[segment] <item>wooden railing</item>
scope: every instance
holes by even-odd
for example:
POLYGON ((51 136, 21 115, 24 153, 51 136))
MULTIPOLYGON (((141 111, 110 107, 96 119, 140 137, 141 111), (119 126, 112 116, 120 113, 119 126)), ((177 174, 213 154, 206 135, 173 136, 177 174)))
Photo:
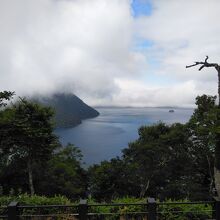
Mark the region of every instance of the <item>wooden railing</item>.
POLYGON ((59 219, 64 219, 68 220, 72 219, 83 220, 91 220, 118 219, 122 220, 135 219, 142 220, 140 219, 149 220, 169 220, 177 218, 180 219, 180 216, 184 216, 184 219, 213 219, 220 220, 220 201, 213 200, 213 201, 184 202, 158 202, 153 198, 148 198, 145 203, 109 203, 91 204, 87 203, 87 200, 80 200, 79 204, 73 205, 21 205, 17 202, 12 202, 7 206, 0 206, 0 219, 16 220, 31 219, 37 220, 40 219, 50 220, 59 219), (185 209, 180 207, 187 207, 191 207, 191 208, 185 209), (200 208, 204 206, 204 210, 200 208), (200 209, 197 209, 198 205, 200 209), (105 206, 106 210, 103 209, 105 206))

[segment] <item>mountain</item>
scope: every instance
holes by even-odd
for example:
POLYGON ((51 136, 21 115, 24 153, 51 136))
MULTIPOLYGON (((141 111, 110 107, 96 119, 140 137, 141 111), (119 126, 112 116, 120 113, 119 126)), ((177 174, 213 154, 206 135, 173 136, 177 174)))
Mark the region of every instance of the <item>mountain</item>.
POLYGON ((59 93, 55 94, 50 97, 35 97, 33 100, 38 102, 46 106, 49 106, 55 109, 55 119, 56 127, 59 128, 73 127, 81 123, 83 119, 91 118, 99 116, 99 112, 94 109, 86 104, 79 98, 75 95, 71 94, 67 94, 59 93))

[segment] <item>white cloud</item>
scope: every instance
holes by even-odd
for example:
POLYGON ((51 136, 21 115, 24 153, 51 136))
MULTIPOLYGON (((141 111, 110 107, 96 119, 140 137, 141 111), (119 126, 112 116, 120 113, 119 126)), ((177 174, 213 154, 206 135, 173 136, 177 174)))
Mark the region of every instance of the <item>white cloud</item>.
POLYGON ((154 56, 160 57, 161 65, 161 73, 169 75, 180 80, 188 81, 189 79, 198 80, 205 80, 214 81, 216 80, 215 71, 209 70, 198 72, 197 69, 185 69, 186 64, 190 64, 197 60, 202 61, 204 60, 206 55, 210 55, 210 62, 220 62, 220 25, 218 21, 220 18, 219 11, 220 5, 220 1, 216 0, 212 0, 208 1, 204 0, 193 0, 189 1, 181 0, 176 1, 174 0, 170 0, 169 2, 161 0, 153 1, 154 9, 151 17, 142 17, 137 20, 137 30, 141 36, 154 42, 154 47, 151 49, 154 56))
POLYGON ((15 91, 19 95, 29 95, 35 93, 43 94, 58 91, 74 92, 90 104, 95 105, 122 105, 145 106, 179 105, 188 106, 193 104, 196 96, 204 93, 217 94, 217 72, 213 69, 205 69, 200 72, 195 68, 185 69, 185 65, 190 64, 196 60, 204 60, 205 55, 210 55, 210 61, 220 62, 220 26, 218 21, 220 17, 219 12, 220 4, 219 0, 177 0, 164 1, 160 0, 153 1, 153 10, 150 16, 143 16, 133 19, 130 0, 19 0, 2 0, 0 4, 0 90, 8 89, 15 91), (137 50, 134 45, 138 37, 153 42, 153 46, 137 50), (149 78, 172 79, 176 82, 165 86, 162 80, 157 82, 154 80, 153 86, 149 78), (156 64, 151 63, 156 60, 156 64))
MULTIPOLYGON (((209 94, 211 90, 205 90, 203 83, 201 86, 194 81, 189 81, 171 86, 153 86, 149 84, 144 83, 137 80, 127 80, 118 78, 114 81, 120 89, 118 93, 113 97, 112 104, 116 106, 138 106, 140 107, 149 106, 153 107, 158 106, 175 106, 190 107, 194 106, 195 98, 197 95, 201 95, 205 93, 209 94)), ((108 105, 108 102, 103 104, 108 105)), ((213 93, 215 91, 211 91, 213 93)))
POLYGON ((6 13, 0 13, 1 27, 0 25, 2 35, 0 37, 1 58, 0 62, 1 82, 0 89, 10 89, 14 90, 18 93, 54 92, 55 90, 64 89, 72 91, 80 95, 101 97, 106 96, 111 96, 114 92, 116 88, 114 81, 115 76, 132 75, 141 61, 141 56, 130 50, 132 43, 132 31, 133 19, 131 15, 129 1, 127 0, 114 0, 110 1, 106 0, 83 0, 67 1, 39 0, 41 1, 28 0, 14 1, 10 0, 1 2, 1 11, 6 13))

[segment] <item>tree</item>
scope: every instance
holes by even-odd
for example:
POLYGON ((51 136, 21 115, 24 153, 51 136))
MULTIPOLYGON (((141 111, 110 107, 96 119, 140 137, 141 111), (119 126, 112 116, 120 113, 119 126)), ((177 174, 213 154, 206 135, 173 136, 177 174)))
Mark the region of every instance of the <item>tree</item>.
POLYGON ((214 67, 216 70, 218 74, 218 107, 215 124, 216 124, 216 129, 212 132, 215 132, 215 158, 214 169, 215 183, 215 187, 219 198, 220 196, 220 65, 216 63, 209 63, 207 62, 209 57, 207 55, 204 62, 195 62, 194 64, 186 66, 186 68, 194 67, 195 66, 200 65, 199 71, 200 71, 205 67, 214 67))
POLYGON ((132 174, 136 176, 136 182, 140 183, 137 189, 139 193, 139 197, 153 196, 161 199, 170 198, 180 199, 188 197, 191 188, 185 186, 191 186, 194 184, 188 185, 191 180, 189 173, 189 169, 191 172, 191 157, 189 152, 191 144, 191 142, 188 137, 187 127, 178 123, 170 126, 161 123, 150 126, 142 126, 139 130, 139 138, 134 142, 129 144, 128 148, 123 150, 123 156, 128 164, 133 164, 134 169, 132 174))
POLYGON ((99 164, 91 166, 88 171, 89 175, 89 192, 92 197, 99 201, 110 201, 115 198, 128 196, 136 196, 138 189, 137 190, 138 185, 136 184, 134 185, 135 174, 132 171, 131 167, 128 167, 125 163, 125 161, 118 158, 114 158, 109 161, 103 161, 99 164))
POLYGON ((75 199, 75 200, 80 198, 85 197, 86 193, 87 185, 87 178, 86 171, 82 168, 81 164, 82 156, 81 152, 78 148, 71 144, 67 144, 67 146, 62 147, 54 152, 52 157, 47 164, 40 168, 38 168, 38 179, 36 180, 37 184, 36 190, 41 194, 52 196, 59 194, 64 195, 71 199, 75 199))
POLYGON ((2 91, 4 92, 0 92, 0 107, 3 106, 5 106, 7 104, 3 101, 9 101, 15 93, 10 91, 2 91))
POLYGON ((131 196, 142 198, 149 196, 157 197, 163 200, 167 198, 178 199, 182 199, 186 198, 196 200, 209 199, 209 185, 210 181, 209 174, 209 169, 204 152, 201 152, 198 146, 192 142, 192 131, 193 127, 177 123, 172 125, 167 125, 163 123, 159 123, 149 126, 143 126, 139 128, 139 138, 135 141, 129 144, 129 146, 123 150, 123 154, 121 158, 115 158, 109 161, 103 161, 101 164, 90 167, 89 172, 89 180, 90 192, 93 197, 99 200, 111 200, 116 197, 131 196))
POLYGON ((214 164, 215 142, 215 135, 217 115, 218 109, 215 104, 216 96, 201 95, 196 98, 196 103, 197 107, 186 126, 189 128, 189 137, 192 141, 192 153, 194 156, 194 165, 200 176, 203 176, 203 180, 207 183, 209 183, 209 195, 213 197, 214 191, 214 164))
POLYGON ((4 154, 8 154, 8 163, 12 163, 14 161, 19 160, 26 164, 26 168, 28 173, 28 179, 30 191, 32 196, 34 194, 33 171, 33 165, 38 164, 45 163, 51 156, 53 151, 57 145, 57 139, 53 132, 54 127, 53 126, 52 120, 54 113, 52 109, 48 107, 44 107, 38 104, 30 102, 24 99, 20 99, 17 103, 7 108, 0 112, 0 127, 1 131, 0 136, 0 146, 1 150, 4 154))

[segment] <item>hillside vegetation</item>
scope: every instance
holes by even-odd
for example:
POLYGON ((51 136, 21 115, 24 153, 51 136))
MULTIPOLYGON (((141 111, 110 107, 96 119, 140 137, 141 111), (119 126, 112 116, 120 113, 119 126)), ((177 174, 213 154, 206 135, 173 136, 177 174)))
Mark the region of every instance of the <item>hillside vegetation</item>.
POLYGON ((81 123, 83 119, 86 119, 96 117, 99 115, 99 112, 94 109, 86 104, 80 99, 75 95, 71 94, 67 94, 59 93, 60 94, 55 94, 49 97, 34 97, 33 100, 38 102, 43 105, 46 106, 52 107, 55 111, 55 119, 56 127, 60 128, 67 127, 73 127, 81 123))

